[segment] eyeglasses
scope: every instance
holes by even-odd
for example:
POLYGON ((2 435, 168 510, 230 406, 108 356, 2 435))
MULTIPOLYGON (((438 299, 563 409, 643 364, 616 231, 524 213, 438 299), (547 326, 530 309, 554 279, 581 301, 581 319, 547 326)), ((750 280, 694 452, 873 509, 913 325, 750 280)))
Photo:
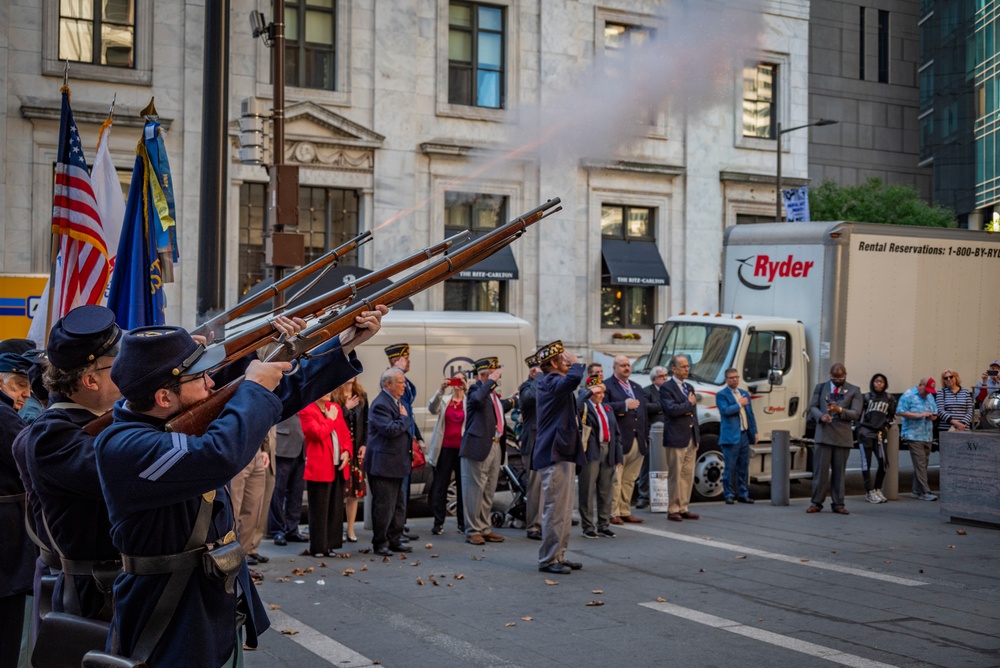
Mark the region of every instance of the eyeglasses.
POLYGON ((954 376, 952 375, 944 375, 942 378, 945 380, 950 380, 954 378, 954 376))
POLYGON ((846 376, 831 376, 831 380, 837 382, 841 382, 846 381, 846 376))
POLYGON ((193 382, 200 380, 204 383, 206 390, 208 387, 208 370, 201 373, 181 380, 177 383, 178 387, 181 385, 193 382))
POLYGON ((92 373, 95 373, 112 368, 113 364, 109 364, 109 365, 101 367, 95 368, 92 373))
POLYGON ((658 374, 654 376, 653 375, 653 379, 664 379, 668 378, 668 375, 666 374, 658 374))

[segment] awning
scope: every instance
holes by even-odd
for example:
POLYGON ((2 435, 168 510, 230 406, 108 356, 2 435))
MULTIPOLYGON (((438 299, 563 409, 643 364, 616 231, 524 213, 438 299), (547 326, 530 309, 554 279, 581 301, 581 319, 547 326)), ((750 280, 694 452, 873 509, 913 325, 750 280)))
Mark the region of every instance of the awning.
MULTIPOLYGON (((504 247, 489 257, 456 275, 452 280, 473 280, 480 281, 503 280, 515 280, 519 278, 518 268, 510 245, 504 247)), ((482 235, 473 235, 474 238, 482 235)), ((452 252, 459 249, 455 248, 452 252)))
POLYGON ((655 243, 650 241, 628 241, 617 239, 603 239, 602 244, 602 256, 612 285, 648 286, 669 286, 669 275, 655 243))

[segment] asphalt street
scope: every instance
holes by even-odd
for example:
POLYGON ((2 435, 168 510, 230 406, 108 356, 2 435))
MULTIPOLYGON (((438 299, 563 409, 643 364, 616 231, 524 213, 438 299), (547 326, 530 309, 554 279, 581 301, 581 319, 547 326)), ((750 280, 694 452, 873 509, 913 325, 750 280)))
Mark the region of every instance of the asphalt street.
MULTIPOLYGON (((617 538, 584 539, 577 527, 571 537, 569 557, 585 565, 566 577, 537 572, 537 542, 526 539, 524 530, 502 529, 507 542, 477 547, 466 544, 450 518, 444 536, 430 536, 431 519, 411 519, 411 530, 421 535, 412 554, 385 559, 364 552, 369 532, 339 558, 318 559, 298 554, 304 546, 275 547, 267 540, 259 551, 272 559, 260 568, 266 579, 259 592, 271 609, 272 629, 262 636, 260 649, 245 654, 248 668, 287 666, 705 666, 923 666, 1000 667, 1000 576, 995 565, 1000 536, 997 529, 951 523, 940 514, 940 503, 913 500, 907 493, 891 503, 871 505, 859 493, 860 474, 850 471, 848 517, 831 513, 807 514, 809 483, 793 484, 789 506, 770 505, 767 486, 754 486, 755 505, 696 504, 700 521, 668 522, 664 514, 637 513, 645 523, 616 528, 617 538)), ((909 492, 909 475, 903 470, 899 489, 909 492)))

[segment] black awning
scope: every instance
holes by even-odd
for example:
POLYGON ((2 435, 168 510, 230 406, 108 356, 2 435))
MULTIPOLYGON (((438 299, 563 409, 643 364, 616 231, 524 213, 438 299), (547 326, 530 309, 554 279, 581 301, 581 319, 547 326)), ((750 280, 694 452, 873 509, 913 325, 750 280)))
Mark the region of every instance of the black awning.
MULTIPOLYGON (((515 280, 519 278, 518 268, 510 245, 504 247, 489 257, 454 276, 452 280, 471 280, 480 281, 503 280, 515 280)), ((472 239, 478 238, 482 234, 474 234, 472 239)), ((455 253, 461 246, 450 251, 455 253)))
POLYGON ((665 286, 670 284, 668 272, 654 242, 648 241, 628 241, 617 239, 603 239, 602 244, 602 253, 611 284, 633 286, 665 286))

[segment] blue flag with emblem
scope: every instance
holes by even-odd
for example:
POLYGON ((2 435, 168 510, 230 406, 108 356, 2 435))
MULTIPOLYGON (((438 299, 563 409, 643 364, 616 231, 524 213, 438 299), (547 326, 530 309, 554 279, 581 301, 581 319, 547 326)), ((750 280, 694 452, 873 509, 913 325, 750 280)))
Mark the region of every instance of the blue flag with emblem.
POLYGON ((127 200, 125 216, 108 298, 108 308, 115 312, 116 320, 120 327, 130 330, 139 327, 165 324, 165 296, 163 290, 164 283, 172 281, 173 264, 178 258, 172 187, 168 161, 158 122, 148 119, 137 147, 137 154, 127 200))

